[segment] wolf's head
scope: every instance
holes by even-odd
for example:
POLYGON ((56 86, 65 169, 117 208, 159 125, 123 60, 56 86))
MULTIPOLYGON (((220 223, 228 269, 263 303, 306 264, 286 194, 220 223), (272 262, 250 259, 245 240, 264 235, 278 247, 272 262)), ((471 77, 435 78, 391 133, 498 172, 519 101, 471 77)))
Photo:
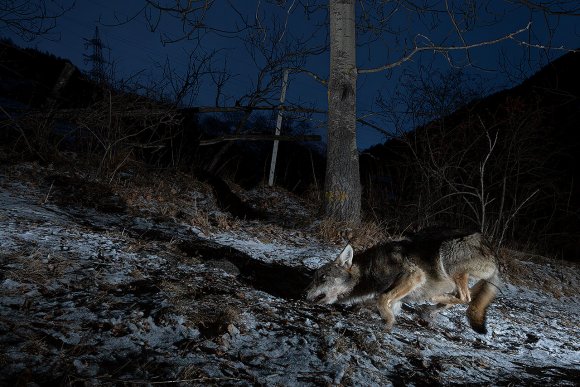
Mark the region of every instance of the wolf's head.
POLYGON ((352 262, 353 258, 353 248, 348 244, 345 248, 334 261, 326 264, 317 270, 310 285, 306 288, 306 296, 307 300, 322 304, 331 304, 341 300, 348 296, 357 283, 358 279, 357 270, 354 270, 352 262))

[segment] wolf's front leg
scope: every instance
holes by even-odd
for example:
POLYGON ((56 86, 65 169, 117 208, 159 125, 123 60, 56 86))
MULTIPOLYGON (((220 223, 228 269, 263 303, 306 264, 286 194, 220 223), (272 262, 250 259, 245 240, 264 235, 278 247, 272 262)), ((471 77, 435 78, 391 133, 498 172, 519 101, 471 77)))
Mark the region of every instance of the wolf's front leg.
POLYGON ((421 286, 425 281, 425 275, 423 271, 419 269, 417 269, 403 274, 394 282, 386 293, 379 295, 378 300, 378 307, 380 315, 385 321, 386 325, 385 330, 390 331, 395 323, 395 315, 393 310, 393 306, 412 291, 421 286))

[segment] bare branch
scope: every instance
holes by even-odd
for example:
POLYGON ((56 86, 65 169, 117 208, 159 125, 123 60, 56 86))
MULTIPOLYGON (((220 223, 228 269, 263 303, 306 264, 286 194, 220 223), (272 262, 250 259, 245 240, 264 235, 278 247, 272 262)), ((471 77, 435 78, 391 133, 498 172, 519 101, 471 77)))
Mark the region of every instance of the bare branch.
POLYGON ((234 134, 232 135, 222 136, 206 140, 200 140, 200 146, 205 146, 215 144, 220 142, 229 141, 236 141, 240 140, 247 141, 275 141, 273 140, 282 141, 321 141, 321 136, 317 135, 290 136, 286 135, 281 135, 251 134, 234 134))
POLYGON ((308 75, 321 84, 321 85, 326 86, 328 85, 328 80, 323 78, 317 74, 311 71, 301 68, 295 68, 289 67, 288 69, 293 72, 299 73, 303 73, 307 75, 308 75))
POLYGON ((0 31, 3 29, 8 29, 20 36, 25 40, 30 41, 41 35, 45 35, 52 31, 56 26, 57 19, 75 7, 75 1, 72 0, 69 5, 68 0, 52 3, 57 9, 49 9, 45 1, 15 0, 5 0, 0 3, 0 31))
POLYGON ((530 29, 532 23, 530 21, 526 26, 516 31, 496 39, 479 42, 461 46, 439 46, 433 45, 421 46, 417 46, 408 54, 397 61, 380 67, 368 69, 358 69, 358 73, 361 74, 374 73, 384 71, 399 66, 404 63, 411 60, 416 55, 424 51, 433 51, 445 53, 451 51, 467 50, 485 46, 493 45, 506 40, 512 39, 519 34, 530 29))
POLYGON ((577 17, 580 16, 580 7, 578 1, 561 1, 539 2, 532 1, 526 0, 519 0, 519 2, 527 7, 532 10, 539 10, 544 13, 548 15, 563 16, 573 16, 577 17))

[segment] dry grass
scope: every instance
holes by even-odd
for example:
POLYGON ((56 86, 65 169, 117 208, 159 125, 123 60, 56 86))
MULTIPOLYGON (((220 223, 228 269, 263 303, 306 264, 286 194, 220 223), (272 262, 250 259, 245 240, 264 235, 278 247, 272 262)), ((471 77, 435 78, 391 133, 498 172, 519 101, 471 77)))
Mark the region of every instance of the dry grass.
POLYGON ((318 212, 318 207, 301 197, 281 187, 275 186, 271 187, 262 185, 247 191, 228 182, 233 192, 237 195, 248 205, 270 221, 274 221, 277 224, 292 229, 301 228, 311 224, 315 219, 318 212))
POLYGON ((209 232, 216 229, 234 227, 233 220, 223 219, 213 214, 219 213, 213 194, 212 188, 207 184, 199 181, 190 175, 177 171, 148 169, 137 163, 127 164, 112 181, 97 177, 96 168, 83 165, 77 170, 74 165, 54 164, 43 166, 36 163, 23 163, 9 168, 4 172, 10 177, 35 187, 42 185, 45 192, 38 200, 43 203, 50 202, 65 205, 69 203, 88 206, 93 206, 104 198, 115 197, 135 214, 143 213, 153 218, 172 219, 190 224, 205 232, 209 232), (65 186, 69 182, 74 183, 75 193, 65 186), (61 182, 61 186, 57 186, 55 182, 61 182))
POLYGON ((45 285, 55 278, 59 278, 70 268, 70 264, 62 257, 57 256, 53 254, 49 254, 40 250, 33 250, 28 255, 18 254, 13 254, 8 258, 12 263, 12 269, 7 271, 6 276, 18 282, 25 283, 33 283, 39 285, 45 285))
POLYGON ((384 228, 374 222, 363 222, 357 225, 347 222, 340 222, 326 218, 317 224, 315 231, 317 237, 322 240, 336 244, 344 244, 348 242, 356 249, 364 250, 382 242, 386 241, 390 239, 384 228))
POLYGON ((320 187, 316 184, 311 184, 305 191, 303 194, 304 201, 308 203, 313 208, 321 208, 323 204, 323 200, 322 199, 324 196, 323 192, 320 187))
POLYGON ((176 171, 135 171, 127 177, 114 183, 113 190, 124 199, 129 208, 137 212, 145 212, 155 217, 168 218, 189 224, 207 234, 219 231, 235 230, 241 228, 241 222, 229 214, 220 211, 215 200, 212 187, 207 183, 196 180, 193 176, 176 171))
POLYGON ((502 248, 498 255, 498 259, 503 278, 516 286, 521 286, 551 294, 557 298, 564 296, 572 296, 577 294, 576 284, 580 281, 580 271, 578 265, 571 262, 557 261, 555 259, 531 253, 528 253, 507 248, 502 248))
MULTIPOLYGON (((215 280, 211 286, 206 283, 209 278, 194 278, 185 285, 180 282, 176 282, 166 281, 161 284, 161 287, 170 300, 174 308, 180 313, 188 317, 188 321, 195 325, 205 337, 217 337, 227 332, 231 329, 231 325, 239 325, 242 312, 238 301, 234 294, 213 294, 215 291, 210 287, 216 285, 215 280)), ((224 279, 213 277, 217 282, 224 281, 224 279)))
POLYGON ((39 355, 45 355, 49 353, 49 347, 46 343, 43 338, 39 337, 37 338, 33 338, 25 343, 22 348, 23 351, 30 354, 39 355))

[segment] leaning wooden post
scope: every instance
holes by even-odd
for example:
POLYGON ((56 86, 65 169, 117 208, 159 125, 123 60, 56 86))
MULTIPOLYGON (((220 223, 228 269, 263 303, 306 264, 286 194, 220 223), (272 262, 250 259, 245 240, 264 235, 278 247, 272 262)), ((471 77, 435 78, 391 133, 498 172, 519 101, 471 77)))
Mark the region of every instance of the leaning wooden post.
POLYGON ((76 69, 71 63, 67 61, 64 65, 58 78, 44 104, 44 107, 50 108, 54 107, 61 96, 62 92, 64 88, 69 82, 73 74, 76 69))
MULTIPOLYGON (((278 150, 279 140, 274 140, 271 162, 270 169, 268 185, 271 187, 273 184, 278 150)), ((280 105, 284 104, 287 86, 288 76, 288 69, 284 70, 283 78, 281 94, 280 99, 280 105)), ((275 136, 279 136, 281 131, 281 127, 282 121, 283 110, 279 108, 278 112, 277 121, 276 125, 275 136)))

